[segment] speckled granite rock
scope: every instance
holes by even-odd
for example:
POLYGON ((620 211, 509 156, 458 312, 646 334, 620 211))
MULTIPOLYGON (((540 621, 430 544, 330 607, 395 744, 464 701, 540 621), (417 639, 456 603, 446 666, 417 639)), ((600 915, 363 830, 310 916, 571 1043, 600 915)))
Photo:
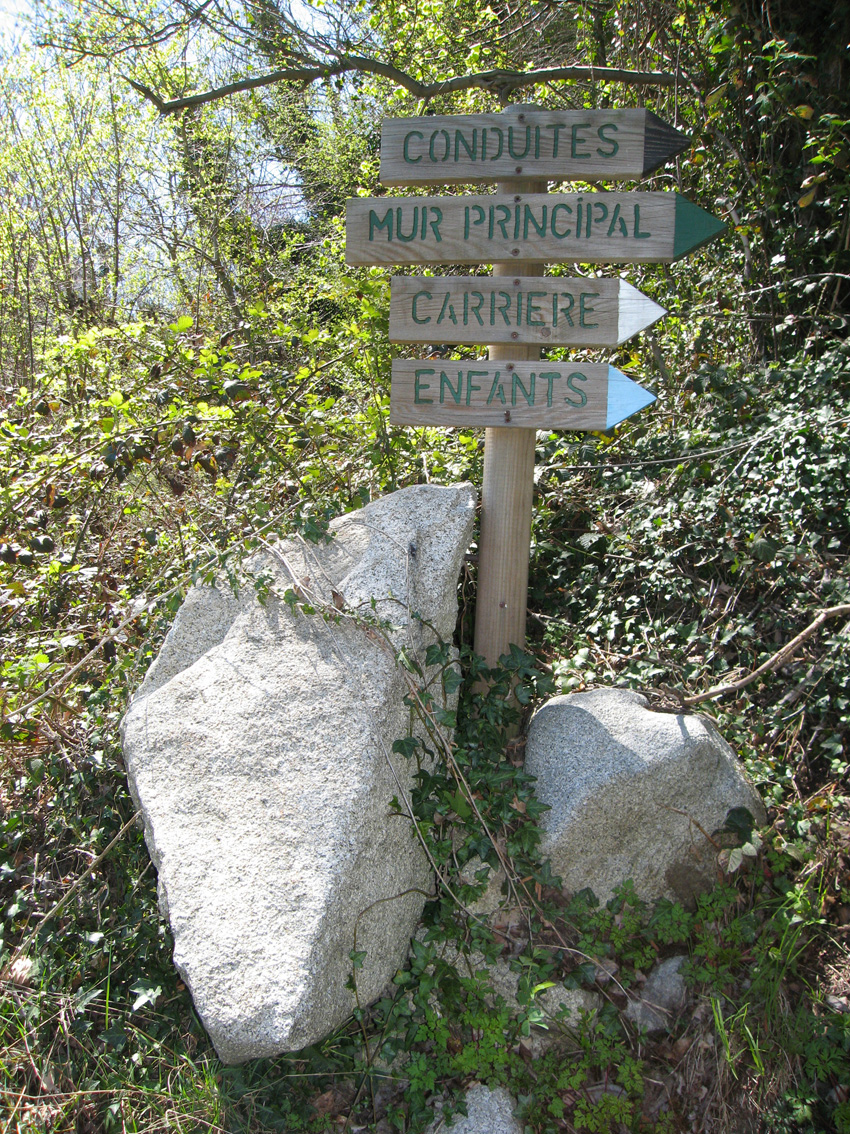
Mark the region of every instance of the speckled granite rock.
POLYGON ((450 641, 457 614, 456 586, 462 558, 470 540, 476 497, 470 486, 407 488, 333 522, 333 542, 317 545, 289 540, 248 561, 248 573, 266 575, 271 590, 262 606, 249 581, 237 600, 223 589, 193 589, 123 722, 124 752, 131 788, 143 812, 146 836, 174 937, 174 958, 220 1056, 227 1064, 301 1048, 322 1038, 345 1019, 355 1004, 346 984, 352 970, 351 949, 366 952, 356 978, 361 1005, 376 997, 402 962, 432 879, 428 863, 407 819, 393 815, 389 803, 411 785, 411 765, 390 750, 409 725, 405 680, 391 648, 405 646, 421 659, 432 635, 413 614, 418 613, 450 641), (344 618, 336 622, 293 612, 281 596, 295 585, 333 604, 393 622, 390 648, 380 635, 344 618))
POLYGON ((501 1087, 491 1089, 477 1082, 466 1093, 467 1116, 458 1115, 447 1126, 443 1121, 438 1119, 428 1127, 426 1134, 523 1134, 523 1126, 513 1115, 513 1111, 516 1107, 516 1102, 506 1089, 501 1087))
POLYGON ((622 689, 599 689, 552 699, 536 712, 529 729, 524 770, 537 777, 536 796, 551 809, 543 813, 544 840, 542 849, 570 892, 590 887, 601 901, 606 901, 618 884, 632 878, 638 895, 649 901, 664 896, 690 903, 697 892, 710 886, 716 877, 716 850, 706 836, 723 825, 729 809, 746 806, 760 824, 766 817, 759 795, 747 780, 734 752, 706 718, 692 714, 652 712, 641 694, 622 689))

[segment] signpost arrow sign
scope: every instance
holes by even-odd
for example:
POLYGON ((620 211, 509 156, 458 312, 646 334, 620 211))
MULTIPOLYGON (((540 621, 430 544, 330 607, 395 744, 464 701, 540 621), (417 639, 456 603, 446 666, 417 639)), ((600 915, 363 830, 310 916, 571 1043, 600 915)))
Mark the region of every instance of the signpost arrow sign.
POLYGON ((516 107, 497 114, 434 116, 383 120, 382 128, 380 181, 388 185, 450 184, 499 181, 520 176, 562 181, 576 180, 586 182, 619 178, 639 178, 657 168, 689 146, 688 138, 646 109, 558 111, 516 107))
POLYGON ((685 148, 688 140, 650 112, 632 109, 563 111, 516 105, 496 114, 393 119, 383 123, 381 177, 383 184, 420 186, 498 181, 495 195, 356 199, 346 204, 346 260, 351 265, 490 263, 492 277, 396 278, 392 287, 390 338, 402 342, 438 341, 489 344, 489 359, 470 361, 393 361, 390 420, 397 425, 486 426, 474 650, 492 666, 512 643, 524 644, 536 429, 606 430, 654 401, 655 397, 609 365, 539 360, 541 346, 615 346, 652 323, 665 312, 623 280, 543 278, 539 266, 548 263, 662 263, 677 260, 722 233, 723 222, 674 192, 546 194, 549 180, 590 182, 645 175, 685 148))
POLYGON ((455 197, 361 198, 346 202, 346 257, 348 264, 435 264, 516 262, 670 262, 682 258, 726 230, 723 222, 675 192, 594 192, 579 194, 520 193, 455 197))
POLYGON ((506 427, 525 429, 606 430, 654 402, 656 397, 615 368, 605 364, 539 362, 393 360, 392 371, 390 422, 397 425, 438 425, 473 428, 506 427))
POLYGON ((548 277, 392 277, 389 336, 391 342, 532 343, 540 346, 571 345, 587 347, 613 347, 623 343, 667 314, 665 310, 623 279, 548 277))

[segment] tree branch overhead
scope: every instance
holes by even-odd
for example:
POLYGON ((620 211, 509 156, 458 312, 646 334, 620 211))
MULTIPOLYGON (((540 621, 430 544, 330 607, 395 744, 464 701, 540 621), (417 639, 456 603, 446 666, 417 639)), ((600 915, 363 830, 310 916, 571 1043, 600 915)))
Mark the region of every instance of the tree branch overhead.
POLYGON ((372 58, 348 55, 335 63, 280 69, 177 99, 165 100, 144 84, 132 79, 127 80, 136 91, 155 105, 162 115, 176 114, 188 109, 224 99, 234 94, 258 89, 285 82, 308 83, 349 73, 374 74, 389 79, 418 99, 426 101, 441 95, 475 89, 494 91, 506 95, 516 90, 545 83, 567 81, 616 82, 636 86, 670 87, 685 79, 682 75, 672 72, 653 71, 649 72, 579 65, 522 72, 498 69, 488 70, 425 84, 400 69, 372 58))

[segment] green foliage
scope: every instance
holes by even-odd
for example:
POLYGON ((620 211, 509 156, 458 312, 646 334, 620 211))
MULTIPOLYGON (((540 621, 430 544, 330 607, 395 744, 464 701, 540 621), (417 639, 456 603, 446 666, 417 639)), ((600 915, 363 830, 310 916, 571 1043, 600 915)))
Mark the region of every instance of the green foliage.
MULTIPOLYGON (((646 907, 627 880, 603 908, 589 892, 566 896, 539 855, 541 811, 515 735, 538 698, 603 683, 642 688, 665 705, 752 672, 828 607, 848 602, 847 279, 848 112, 845 5, 631 5, 478 6, 459 0, 288 8, 252 0, 243 6, 38 4, 39 37, 55 47, 4 55, 0 139, 0 737, 5 748, 0 783, 0 1103, 12 1131, 263 1130, 424 1129, 436 1104, 449 1117, 472 1078, 509 1087, 527 1132, 702 1129, 848 1130, 848 1017, 831 1009, 824 981, 847 966, 839 925, 847 910, 848 637, 841 622, 829 623, 775 671, 709 709, 764 791, 771 823, 761 834, 739 813, 717 833, 719 886, 688 909, 670 901, 646 907), (374 191, 381 115, 497 109, 499 82, 422 104, 374 68, 309 86, 282 84, 163 120, 131 92, 117 71, 170 97, 315 57, 383 59, 426 81, 487 69, 560 66, 571 59, 630 69, 681 71, 677 89, 542 83, 526 94, 545 106, 647 105, 689 133, 692 147, 647 186, 681 191, 730 222, 730 236, 673 267, 636 266, 629 278, 669 310, 668 318, 610 360, 656 388, 659 404, 606 436, 542 436, 538 445, 529 654, 515 647, 491 670, 469 651, 475 568, 465 569, 457 646, 432 645, 424 669, 403 655, 415 727, 394 748, 418 765, 413 814, 441 881, 407 965, 377 1004, 361 1005, 340 1033, 306 1051, 229 1070, 217 1062, 177 973, 121 763, 117 723, 189 586, 216 578, 234 586, 240 559, 282 532, 323 540, 332 517, 404 484, 482 479, 479 434, 389 426, 388 273, 344 267, 341 209, 346 197, 374 191), (694 1006, 663 1038, 634 1034, 621 1011, 657 959, 686 951, 694 1006), (553 1021, 540 1009, 545 988, 560 984, 604 995, 601 1011, 553 1021), (497 868, 505 869, 504 917, 491 928, 466 912, 497 868), (488 969, 469 967, 471 951, 509 964, 518 979, 518 1011, 494 995, 488 969), (539 1058, 531 1046, 544 1022, 559 1044, 539 1058)), ((282 597, 305 617, 318 616, 295 588, 282 597)), ((364 957, 351 952, 351 987, 364 957)))

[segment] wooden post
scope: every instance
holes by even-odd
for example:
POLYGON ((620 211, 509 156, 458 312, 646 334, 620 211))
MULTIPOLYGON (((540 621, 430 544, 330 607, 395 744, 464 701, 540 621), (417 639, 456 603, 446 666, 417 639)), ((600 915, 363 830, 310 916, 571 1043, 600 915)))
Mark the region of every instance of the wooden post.
POLYGON ((566 289, 540 278, 523 294, 520 277, 537 277, 545 262, 671 263, 716 237, 726 225, 677 193, 548 193, 547 177, 592 181, 642 174, 660 165, 688 144, 682 135, 645 110, 543 111, 532 105, 514 105, 497 114, 386 120, 382 129, 381 180, 390 185, 498 182, 497 193, 458 197, 356 198, 346 204, 346 261, 352 265, 494 263, 494 276, 505 278, 505 288, 480 288, 473 277, 429 285, 425 277, 394 281, 390 340, 405 342, 432 341, 445 319, 444 337, 476 344, 487 313, 492 330, 488 370, 462 365, 427 365, 431 360, 394 360, 390 418, 393 424, 486 426, 475 650, 492 667, 513 643, 524 649, 536 427, 593 429, 609 428, 654 401, 654 397, 611 366, 550 364, 539 374, 539 345, 617 345, 657 319, 664 311, 623 281, 568 280, 566 289))
MULTIPOLYGON (((484 467, 481 501, 481 523, 474 645, 475 652, 484 658, 488 666, 494 666, 512 643, 524 648, 525 640, 536 430, 492 427, 485 430, 484 467)), ((522 361, 540 358, 538 346, 497 344, 488 348, 490 360, 522 361)), ((535 276, 542 266, 533 260, 493 264, 493 275, 510 277, 535 276)), ((497 192, 509 194, 523 194, 546 191, 547 184, 525 179, 500 182, 497 192)))

